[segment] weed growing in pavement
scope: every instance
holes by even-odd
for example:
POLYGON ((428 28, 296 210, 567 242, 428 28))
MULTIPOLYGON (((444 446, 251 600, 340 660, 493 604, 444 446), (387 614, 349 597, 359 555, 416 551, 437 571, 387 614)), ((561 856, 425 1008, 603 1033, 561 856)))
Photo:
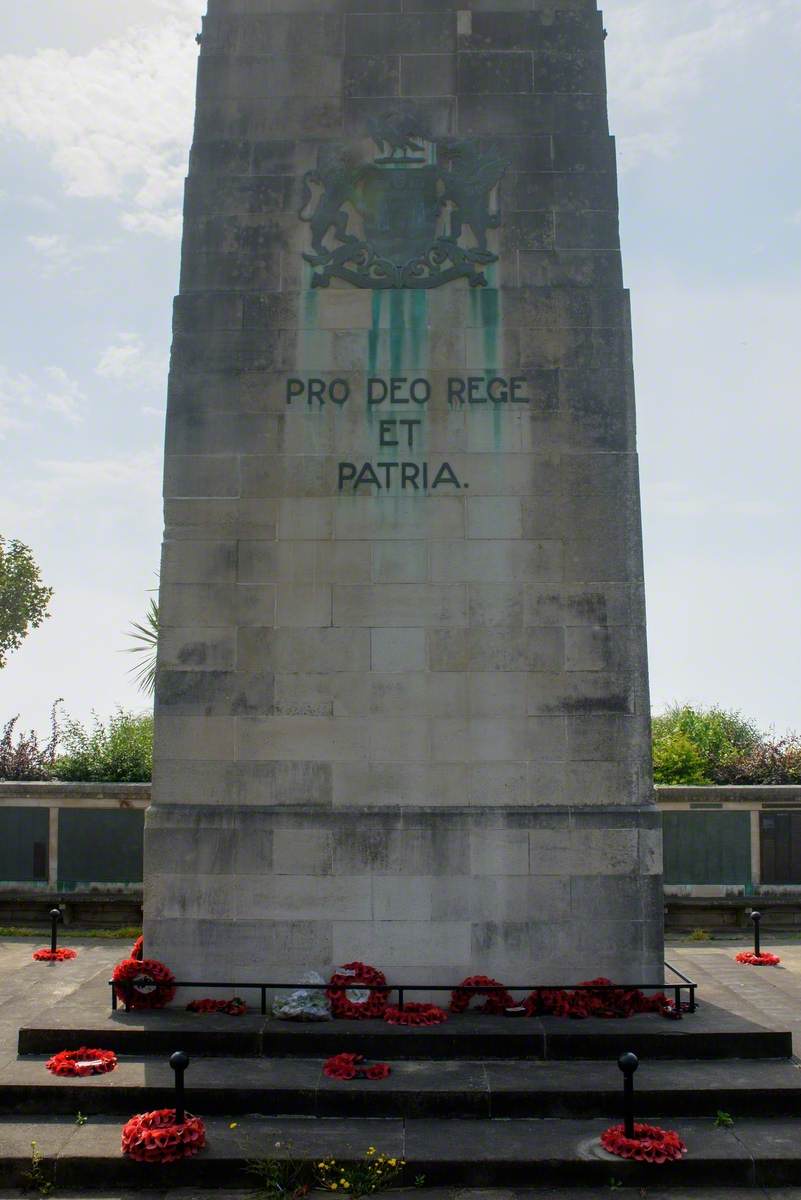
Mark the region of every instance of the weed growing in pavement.
POLYGON ((355 1200, 361 1197, 372 1195, 395 1184, 402 1175, 405 1160, 378 1152, 374 1146, 369 1146, 363 1159, 353 1161, 340 1161, 330 1158, 317 1162, 315 1171, 316 1181, 324 1190, 348 1194, 355 1200))
POLYGON ((717 1110, 714 1122, 715 1128, 730 1128, 734 1126, 734 1121, 732 1117, 728 1112, 721 1110, 717 1110))
POLYGON ((38 1148, 37 1143, 34 1139, 31 1143, 31 1165, 29 1170, 23 1173, 22 1178, 23 1182, 22 1191, 35 1191, 41 1196, 47 1196, 54 1190, 54 1182, 48 1177, 42 1164, 44 1157, 38 1148))
MULTIPOLYGON (((248 1162, 245 1170, 257 1180, 252 1194, 255 1200, 302 1200, 311 1189, 311 1172, 308 1163, 292 1159, 291 1154, 292 1142, 283 1143, 279 1141, 274 1144, 275 1150, 285 1149, 287 1156, 253 1159, 248 1162)), ((235 1129, 239 1123, 233 1121, 228 1128, 235 1129)))
POLYGON ((702 928, 694 928, 687 936, 688 940, 697 942, 708 941, 712 940, 712 934, 708 931, 702 928))
POLYGON ((78 1111, 75 1118, 75 1124, 78 1126, 82 1126, 86 1124, 88 1120, 87 1116, 79 1111, 78 1111))

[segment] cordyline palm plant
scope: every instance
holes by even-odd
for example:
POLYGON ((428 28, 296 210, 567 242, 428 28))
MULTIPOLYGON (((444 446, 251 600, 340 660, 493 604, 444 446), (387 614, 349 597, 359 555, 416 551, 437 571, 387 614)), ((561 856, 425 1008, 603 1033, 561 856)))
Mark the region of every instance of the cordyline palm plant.
POLYGON ((130 670, 140 689, 147 694, 152 695, 155 689, 156 667, 156 658, 159 624, 159 605, 156 599, 150 598, 143 622, 131 622, 130 631, 125 635, 137 644, 126 648, 126 652, 142 656, 130 670))

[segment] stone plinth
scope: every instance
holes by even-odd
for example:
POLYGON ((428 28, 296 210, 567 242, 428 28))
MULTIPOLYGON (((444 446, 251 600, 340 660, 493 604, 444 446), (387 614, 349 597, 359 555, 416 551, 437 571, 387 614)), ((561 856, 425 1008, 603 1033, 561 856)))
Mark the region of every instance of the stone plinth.
POLYGON ((634 981, 661 977, 661 860, 650 772, 649 717, 629 311, 618 251, 615 158, 607 128, 601 19, 592 2, 548 0, 525 11, 484 11, 486 5, 388 3, 364 13, 348 2, 212 1, 204 25, 168 406, 154 786, 146 833, 146 949, 185 977, 288 977, 360 957, 412 982, 490 973, 518 982, 570 982, 601 974, 634 981))

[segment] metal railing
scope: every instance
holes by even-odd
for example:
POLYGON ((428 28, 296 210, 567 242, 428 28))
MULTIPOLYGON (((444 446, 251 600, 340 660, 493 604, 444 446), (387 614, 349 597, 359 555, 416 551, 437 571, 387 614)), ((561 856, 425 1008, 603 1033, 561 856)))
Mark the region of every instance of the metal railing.
MULTIPOLYGON (((223 989, 235 991, 256 990, 260 992, 260 1014, 267 1016, 267 992, 278 990, 326 990, 347 991, 355 988, 397 994, 399 1007, 403 1007, 405 992, 451 992, 455 990, 485 995, 489 989, 485 985, 439 984, 405 984, 361 985, 357 981, 340 984, 296 982, 250 982, 179 980, 162 983, 152 980, 153 988, 190 988, 223 989)), ((543 992, 564 991, 618 992, 622 991, 673 992, 676 1017, 681 1018, 683 1012, 694 1013, 696 1009, 696 993, 698 985, 665 960, 664 966, 682 981, 678 983, 645 983, 502 985, 507 992, 522 991, 528 996, 537 994, 537 1006, 532 1015, 537 1017, 541 1011, 540 997, 543 992), (686 991, 687 1001, 682 1000, 686 991)), ((118 992, 126 1012, 130 1010, 135 987, 132 981, 110 981, 113 1012, 118 1009, 118 992)))

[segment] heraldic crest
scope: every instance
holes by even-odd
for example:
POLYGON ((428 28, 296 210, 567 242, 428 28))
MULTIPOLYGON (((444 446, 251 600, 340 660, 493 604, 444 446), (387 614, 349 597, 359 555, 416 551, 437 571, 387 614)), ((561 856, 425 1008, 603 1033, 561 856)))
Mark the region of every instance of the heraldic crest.
POLYGON ((317 166, 304 174, 302 203, 298 215, 311 226, 311 251, 302 256, 314 269, 312 287, 327 287, 334 276, 363 288, 432 288, 464 276, 472 286, 486 286, 484 268, 498 259, 487 247, 487 230, 499 226, 499 212, 490 210, 491 196, 507 164, 493 153, 483 154, 475 142, 447 137, 427 138, 422 120, 412 107, 401 105, 368 120, 367 127, 380 155, 367 162, 352 146, 330 142, 319 147, 317 166))

